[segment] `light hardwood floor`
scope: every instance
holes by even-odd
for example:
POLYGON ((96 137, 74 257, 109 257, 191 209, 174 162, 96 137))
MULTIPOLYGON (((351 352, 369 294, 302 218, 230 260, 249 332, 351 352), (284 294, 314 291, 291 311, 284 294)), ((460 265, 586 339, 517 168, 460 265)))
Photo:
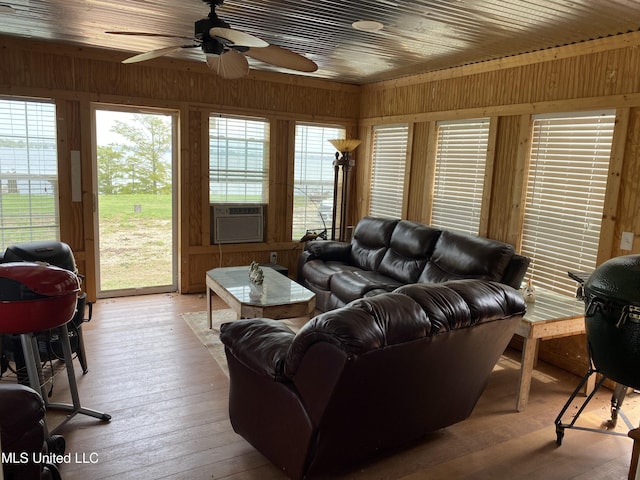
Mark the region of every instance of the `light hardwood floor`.
MULTIPOLYGON (((231 429, 227 414, 228 380, 211 356, 180 317, 180 312, 205 310, 205 296, 168 294, 101 300, 94 307, 93 320, 83 326, 90 370, 85 376, 76 367, 82 405, 112 414, 112 422, 106 423, 79 414, 61 428, 73 461, 60 467, 65 480, 130 479, 282 479, 283 475, 231 429), (77 463, 76 454, 87 461, 96 463, 77 463)), ((507 351, 492 375, 486 390, 470 419, 433 434, 399 451, 358 467, 338 478, 361 479, 590 479, 626 479, 632 446, 629 438, 569 429, 560 448, 555 443, 554 419, 578 381, 576 377, 540 362, 534 376, 527 410, 518 413, 514 411, 520 352, 507 351)), ((596 427, 609 417, 610 391, 606 390, 595 398, 581 417, 581 424, 596 427)), ((640 409, 638 395, 630 395, 625 401, 624 410, 636 425, 640 409)), ((65 397, 66 383, 60 380, 55 384, 53 399, 65 397)), ((50 424, 55 426, 59 418, 50 414, 50 424)), ((626 426, 617 429, 626 433, 626 426)))

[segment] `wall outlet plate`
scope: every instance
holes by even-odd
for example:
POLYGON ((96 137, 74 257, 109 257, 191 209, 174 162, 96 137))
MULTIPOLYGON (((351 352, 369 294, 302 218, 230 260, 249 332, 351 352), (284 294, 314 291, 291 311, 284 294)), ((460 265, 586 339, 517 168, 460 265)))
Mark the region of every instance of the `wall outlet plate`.
POLYGON ((632 250, 633 246, 634 234, 633 232, 623 232, 621 238, 620 249, 629 251, 632 250))
POLYGON ((270 253, 270 263, 275 264, 277 264, 277 251, 276 253, 275 251, 270 253))

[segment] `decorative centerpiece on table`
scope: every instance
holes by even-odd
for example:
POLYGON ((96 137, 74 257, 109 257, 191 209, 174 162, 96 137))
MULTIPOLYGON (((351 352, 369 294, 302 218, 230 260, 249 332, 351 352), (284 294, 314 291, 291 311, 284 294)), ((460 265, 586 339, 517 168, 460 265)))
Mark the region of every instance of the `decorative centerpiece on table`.
POLYGON ((264 273, 258 262, 252 261, 250 265, 249 273, 250 287, 250 297, 253 299, 257 299, 262 295, 263 291, 264 273))
POLYGON ((536 290, 534 285, 533 284, 531 279, 529 279, 526 285, 523 290, 522 295, 526 303, 534 303, 536 299, 536 290))

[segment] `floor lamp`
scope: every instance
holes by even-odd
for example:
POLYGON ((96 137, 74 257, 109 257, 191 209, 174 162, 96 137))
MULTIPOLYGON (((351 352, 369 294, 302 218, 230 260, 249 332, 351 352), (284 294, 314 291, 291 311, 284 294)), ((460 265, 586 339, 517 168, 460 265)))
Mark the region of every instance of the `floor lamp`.
POLYGON ((336 214, 338 210, 338 191, 341 190, 339 206, 340 217, 338 226, 340 234, 339 240, 344 241, 346 240, 345 234, 349 201, 349 171, 354 165, 354 161, 351 157, 351 153, 358 147, 361 141, 356 139, 335 139, 329 141, 337 150, 333 164, 334 168, 333 216, 332 217, 332 233, 331 238, 335 241, 336 225, 336 214), (340 170, 342 170, 342 177, 340 180, 340 170))

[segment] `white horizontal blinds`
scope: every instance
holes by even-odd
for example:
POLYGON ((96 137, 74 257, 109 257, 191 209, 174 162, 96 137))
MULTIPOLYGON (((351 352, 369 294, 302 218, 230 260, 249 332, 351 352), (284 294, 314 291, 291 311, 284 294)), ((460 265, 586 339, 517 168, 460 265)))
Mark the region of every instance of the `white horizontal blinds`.
POLYGON ((269 124, 266 120, 223 116, 214 114, 209 118, 210 202, 245 202, 266 203, 266 198, 268 175, 269 133, 269 124))
POLYGON ((296 240, 302 238, 308 230, 320 232, 331 228, 333 207, 334 173, 333 162, 335 158, 335 149, 329 140, 346 138, 345 128, 334 126, 296 124, 295 140, 294 185, 293 195, 294 199, 293 211, 292 238, 296 240))
POLYGON ((473 234, 478 234, 480 222, 485 174, 489 128, 489 119, 474 119, 455 122, 443 122, 438 125, 438 134, 436 158, 436 168, 433 192, 432 214, 430 224, 437 227, 458 230, 473 234))
POLYGON ((533 259, 527 274, 535 284, 569 295, 574 295, 576 284, 566 276, 568 271, 589 271, 595 268, 596 264, 615 118, 615 112, 596 113, 534 118, 531 155, 528 177, 521 251, 533 259))
POLYGON ((369 211, 370 215, 375 216, 393 218, 401 218, 403 205, 408 135, 408 125, 381 126, 375 127, 373 131, 373 144, 371 184, 371 194, 369 211))
POLYGON ((59 240, 58 174, 55 107, 54 103, 0 99, 0 250, 3 251, 9 245, 22 242, 44 240, 59 240))

